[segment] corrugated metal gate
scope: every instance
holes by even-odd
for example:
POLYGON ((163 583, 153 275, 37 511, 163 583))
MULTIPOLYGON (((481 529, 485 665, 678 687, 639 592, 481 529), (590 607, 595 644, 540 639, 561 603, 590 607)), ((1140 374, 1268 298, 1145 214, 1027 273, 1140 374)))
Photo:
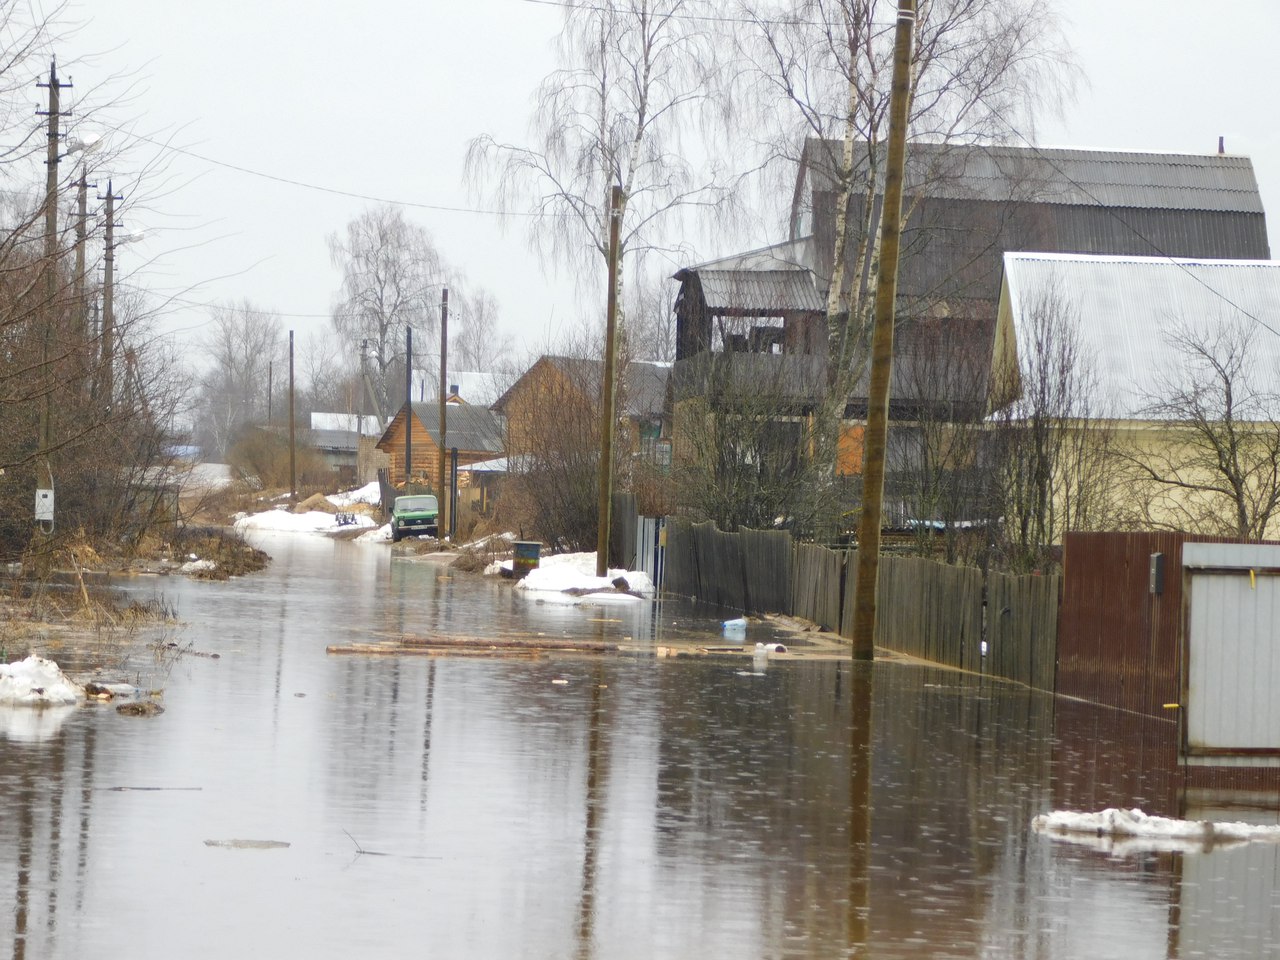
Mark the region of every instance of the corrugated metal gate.
POLYGON ((1185 741, 1190 756, 1249 757, 1259 761, 1269 754, 1280 760, 1280 662, 1277 639, 1280 634, 1280 545, 1189 543, 1183 546, 1183 565, 1188 594, 1185 741))

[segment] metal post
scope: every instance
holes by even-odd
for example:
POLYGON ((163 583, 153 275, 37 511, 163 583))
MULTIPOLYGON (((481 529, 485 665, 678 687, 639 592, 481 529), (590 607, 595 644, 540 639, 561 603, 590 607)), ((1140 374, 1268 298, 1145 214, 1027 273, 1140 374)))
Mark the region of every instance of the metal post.
POLYGON ((857 572, 852 650, 854 660, 874 660, 874 639, 882 509, 893 343, 893 330, 900 243, 902 189, 910 92, 910 65, 915 15, 915 0, 899 0, 895 40, 887 168, 881 231, 882 251, 877 285, 864 452, 863 501, 859 524, 857 572))
POLYGON ((412 427, 414 418, 412 408, 412 370, 413 362, 412 339, 412 326, 406 326, 406 361, 405 384, 406 397, 405 402, 405 471, 404 475, 406 487, 405 492, 410 493, 409 484, 412 472, 412 427))
POLYGON ((295 406, 294 355, 294 331, 290 329, 289 336, 289 402, 288 406, 289 418, 289 434, 290 492, 291 502, 296 503, 297 499, 296 466, 296 439, 295 406))
POLYGON ((442 512, 438 519, 439 529, 443 529, 445 524, 452 521, 452 512, 450 508, 446 516, 444 513, 448 507, 448 499, 445 494, 445 452, 448 448, 446 407, 447 393, 447 340, 448 318, 448 287, 442 289, 441 314, 441 334, 439 380, 439 435, 437 477, 438 509, 442 512))
POLYGON ((609 536, 610 532, 615 409, 616 344, 619 235, 623 201, 623 190, 617 185, 611 188, 609 222, 607 316, 605 354, 602 372, 601 421, 601 446, 599 470, 599 493, 596 574, 600 578, 607 574, 609 536))
POLYGON ((458 482, 458 448, 453 446, 450 450, 451 466, 451 477, 449 503, 448 528, 451 540, 456 537, 456 517, 458 482))

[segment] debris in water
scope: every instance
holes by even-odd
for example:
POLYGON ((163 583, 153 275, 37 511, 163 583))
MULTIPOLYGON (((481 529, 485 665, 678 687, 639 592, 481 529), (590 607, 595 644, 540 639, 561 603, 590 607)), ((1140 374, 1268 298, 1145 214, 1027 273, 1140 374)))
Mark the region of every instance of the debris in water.
POLYGON ((164 712, 164 707, 150 699, 142 701, 133 701, 120 704, 116 708, 117 712, 124 716, 141 717, 151 717, 156 716, 164 712))
POLYGON ((570 682, 566 679, 560 678, 556 678, 551 681, 552 684, 557 685, 566 685, 570 682))
POLYGON ((204 844, 209 847, 224 849, 282 849, 290 847, 290 842, 267 840, 237 839, 230 839, 228 840, 205 840, 204 844))

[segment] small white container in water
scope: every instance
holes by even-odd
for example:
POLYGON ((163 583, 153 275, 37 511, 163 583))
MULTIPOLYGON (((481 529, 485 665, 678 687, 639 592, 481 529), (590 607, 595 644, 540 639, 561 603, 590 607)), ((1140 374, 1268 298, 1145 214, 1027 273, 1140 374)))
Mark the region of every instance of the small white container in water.
POLYGON ((725 621, 722 624, 723 635, 727 639, 740 641, 745 640, 747 623, 746 618, 739 618, 725 621))

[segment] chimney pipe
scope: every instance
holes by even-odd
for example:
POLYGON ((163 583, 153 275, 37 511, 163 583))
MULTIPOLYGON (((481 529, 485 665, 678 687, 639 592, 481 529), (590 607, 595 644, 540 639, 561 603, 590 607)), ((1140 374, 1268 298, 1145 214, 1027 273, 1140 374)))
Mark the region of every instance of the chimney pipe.
POLYGON ((1220 135, 1218 139, 1218 154, 1223 155, 1225 152, 1225 137, 1220 135))

